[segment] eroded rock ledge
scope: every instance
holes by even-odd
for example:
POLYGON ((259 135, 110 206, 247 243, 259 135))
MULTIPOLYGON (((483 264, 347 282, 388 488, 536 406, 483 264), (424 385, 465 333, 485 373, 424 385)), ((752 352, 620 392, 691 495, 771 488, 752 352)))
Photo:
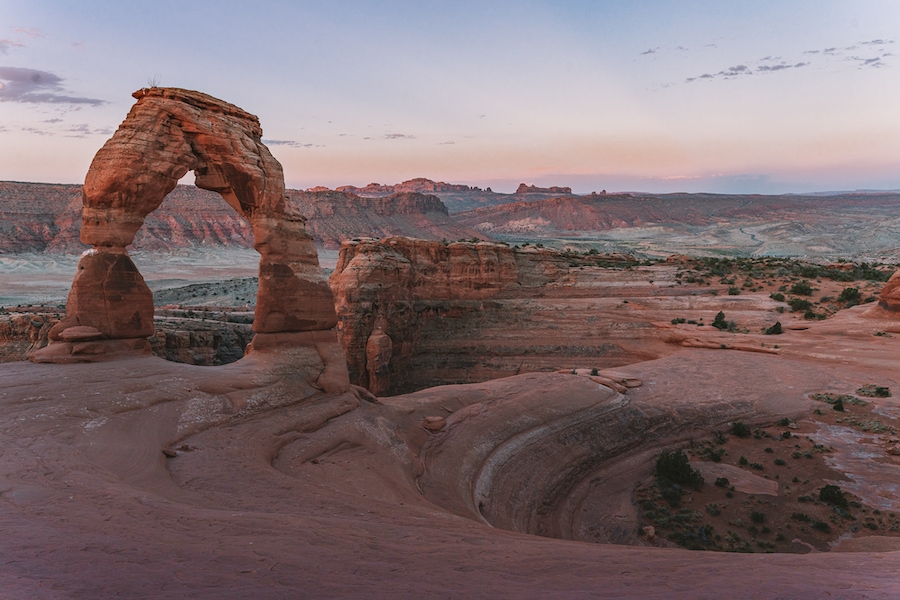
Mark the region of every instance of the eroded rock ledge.
POLYGON ((536 293, 541 288, 568 273, 568 263, 562 254, 554 250, 535 248, 514 248, 501 244, 485 242, 474 243, 464 242, 446 243, 393 237, 378 241, 369 239, 347 242, 342 245, 338 263, 329 281, 335 295, 339 336, 345 352, 352 381, 367 387, 378 396, 396 391, 398 376, 407 369, 407 362, 415 353, 418 340, 423 331, 439 327, 443 318, 449 315, 481 310, 486 301, 536 293))

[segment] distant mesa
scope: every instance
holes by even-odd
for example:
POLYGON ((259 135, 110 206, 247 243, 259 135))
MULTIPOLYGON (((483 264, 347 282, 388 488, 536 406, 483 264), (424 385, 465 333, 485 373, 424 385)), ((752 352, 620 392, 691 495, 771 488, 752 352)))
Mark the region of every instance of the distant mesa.
POLYGON ((533 185, 528 185, 524 183, 520 183, 515 193, 519 194, 540 193, 545 194, 549 193, 556 194, 572 194, 572 190, 571 187, 552 186, 544 188, 533 185))
POLYGON ((380 196, 386 196, 402 192, 432 193, 441 192, 445 193, 452 192, 482 192, 481 188, 458 184, 453 184, 432 181, 426 178, 416 178, 393 185, 384 185, 377 183, 371 183, 364 187, 348 186, 341 186, 335 189, 342 192, 349 192, 363 197, 380 196))

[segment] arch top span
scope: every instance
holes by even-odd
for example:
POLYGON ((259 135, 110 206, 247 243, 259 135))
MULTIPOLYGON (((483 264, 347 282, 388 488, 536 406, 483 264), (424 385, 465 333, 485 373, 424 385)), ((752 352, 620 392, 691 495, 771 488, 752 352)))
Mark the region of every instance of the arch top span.
POLYGON ((106 340, 133 340, 135 344, 153 333, 153 297, 126 251, 147 215, 154 211, 188 171, 195 172, 197 187, 214 191, 251 223, 255 249, 260 253, 259 288, 253 331, 266 334, 329 330, 336 324, 333 297, 318 263, 318 256, 302 215, 286 202, 283 168, 262 141, 262 130, 258 118, 236 106, 200 92, 185 89, 153 87, 134 92, 137 101, 115 133, 95 155, 84 182, 81 241, 92 246, 81 258, 68 300, 66 317, 49 333, 52 341, 73 344, 106 340))

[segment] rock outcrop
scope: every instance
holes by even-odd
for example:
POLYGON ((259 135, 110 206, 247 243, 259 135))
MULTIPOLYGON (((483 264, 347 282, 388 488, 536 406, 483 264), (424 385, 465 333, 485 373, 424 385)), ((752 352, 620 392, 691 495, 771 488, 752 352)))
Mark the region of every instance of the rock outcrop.
MULTIPOLYGON (((288 208, 306 217, 305 228, 319 248, 339 249, 342 242, 353 238, 402 236, 436 240, 485 239, 485 234, 456 222, 448 213, 448 207, 435 195, 410 191, 381 196, 359 196, 349 192, 337 192, 320 186, 306 191, 286 189, 288 208)), ((79 254, 87 248, 80 240, 82 200, 82 186, 11 182, 0 182, 0 254, 43 253, 79 254)), ((189 185, 177 185, 157 209, 146 216, 129 249, 161 251, 195 247, 253 247, 253 233, 247 220, 216 193, 189 185)))
POLYGON ((188 171, 193 169, 198 187, 219 193, 227 203, 250 223, 255 247, 260 254, 259 287, 253 330, 260 334, 328 330, 336 323, 332 295, 319 266, 315 246, 305 229, 303 216, 286 202, 282 167, 261 141, 262 131, 257 118, 233 105, 198 92, 174 88, 145 88, 134 93, 137 102, 117 131, 97 153, 88 172, 83 189, 81 241, 94 247, 83 254, 68 302, 66 317, 51 330, 50 337, 55 343, 34 355, 33 360, 51 362, 89 361, 108 354, 100 350, 106 342, 119 340, 111 348, 150 353, 146 337, 152 334, 152 295, 126 252, 147 215, 154 211, 188 171), (88 340, 66 339, 66 329, 91 326, 103 335, 93 336, 87 346, 77 344, 88 340))
POLYGON ((524 183, 520 183, 515 193, 517 194, 540 193, 567 194, 572 194, 572 190, 571 187, 552 186, 544 188, 533 185, 528 185, 524 183))
POLYGON ((440 192, 481 192, 481 188, 460 184, 451 184, 443 182, 437 182, 424 178, 414 178, 414 179, 391 185, 384 185, 377 183, 371 183, 364 187, 348 186, 341 186, 335 189, 340 192, 348 192, 365 197, 389 196, 398 193, 415 193, 430 194, 440 192))
POLYGON ((328 282, 334 290, 339 321, 338 330, 347 359, 352 381, 378 393, 395 392, 398 388, 397 376, 404 371, 407 361, 415 355, 419 337, 440 327, 445 317, 481 310, 481 303, 491 299, 533 292, 568 273, 567 262, 562 254, 553 250, 533 248, 520 249, 493 243, 445 243, 395 237, 382 240, 350 241, 342 246, 337 265, 328 282))
POLYGON ((46 346, 48 342, 49 331, 59 320, 59 314, 30 311, 0 315, 0 363, 5 362, 23 361, 36 351, 46 346))
POLYGON ((328 249, 339 249, 342 242, 356 238, 369 237, 381 238, 400 235, 406 237, 435 240, 448 239, 486 239, 486 235, 471 228, 459 225, 449 214, 446 206, 436 195, 413 192, 397 192, 387 196, 360 196, 353 193, 329 190, 301 192, 288 190, 288 198, 308 220, 307 229, 317 243, 328 249))
POLYGON ((884 309, 893 312, 900 312, 900 271, 897 271, 886 283, 879 296, 879 306, 884 309))

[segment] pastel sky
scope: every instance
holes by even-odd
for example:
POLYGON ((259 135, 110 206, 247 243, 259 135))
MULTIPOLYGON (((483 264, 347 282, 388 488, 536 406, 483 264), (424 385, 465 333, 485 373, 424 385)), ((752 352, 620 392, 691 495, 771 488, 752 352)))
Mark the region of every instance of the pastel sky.
POLYGON ((130 93, 150 83, 201 90, 259 115, 267 144, 284 166, 288 187, 398 182, 415 176, 511 191, 519 182, 571 186, 577 192, 612 190, 744 192, 768 193, 858 189, 900 189, 900 2, 893 0, 527 1, 367 1, 87 0, 0 0, 0 180, 81 183, 93 156, 120 123, 134 101, 130 93))

